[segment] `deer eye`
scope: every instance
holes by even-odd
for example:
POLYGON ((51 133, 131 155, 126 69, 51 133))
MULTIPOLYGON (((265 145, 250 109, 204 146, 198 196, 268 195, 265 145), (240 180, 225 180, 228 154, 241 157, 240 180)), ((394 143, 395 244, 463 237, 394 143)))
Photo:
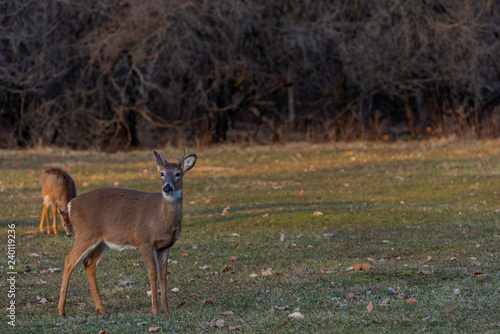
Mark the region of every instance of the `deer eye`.
POLYGON ((180 177, 181 175, 181 173, 180 172, 176 172, 175 175, 176 177, 180 177))
POLYGON ((163 177, 165 176, 165 172, 163 170, 161 173, 160 171, 160 176, 163 177))

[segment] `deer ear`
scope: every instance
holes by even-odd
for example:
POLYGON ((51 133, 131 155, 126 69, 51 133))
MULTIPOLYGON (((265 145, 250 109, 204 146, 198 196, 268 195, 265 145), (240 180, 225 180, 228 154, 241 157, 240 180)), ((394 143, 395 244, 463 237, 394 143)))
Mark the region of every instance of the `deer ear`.
POLYGON ((166 159, 162 156, 162 154, 155 151, 153 152, 155 159, 156 165, 159 171, 160 169, 160 168, 164 166, 168 163, 166 159))
POLYGON ((192 155, 189 155, 182 160, 181 164, 180 164, 183 171, 183 173, 185 173, 194 167, 195 163, 196 163, 197 157, 195 154, 190 154, 192 155))

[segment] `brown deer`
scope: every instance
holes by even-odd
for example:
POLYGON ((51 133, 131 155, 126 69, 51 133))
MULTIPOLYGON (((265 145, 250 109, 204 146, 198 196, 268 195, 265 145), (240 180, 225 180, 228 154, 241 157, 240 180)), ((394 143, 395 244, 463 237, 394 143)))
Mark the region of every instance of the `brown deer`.
POLYGON ((72 236, 72 230, 71 223, 68 217, 68 211, 67 207, 70 200, 76 197, 76 187, 74 182, 67 172, 58 168, 49 168, 42 171, 41 181, 42 187, 43 204, 42 213, 40 224, 40 232, 44 232, 44 222, 47 221, 47 234, 51 233, 50 227, 49 210, 49 206, 52 206, 53 216, 53 233, 58 235, 57 214, 58 211, 61 216, 63 228, 68 236, 72 236), (57 204, 61 205, 62 208, 58 208, 57 204))
POLYGON ((120 250, 138 248, 146 264, 149 276, 152 294, 152 312, 155 316, 160 312, 157 303, 157 276, 160 276, 161 309, 164 314, 169 314, 166 290, 167 266, 169 250, 179 238, 183 213, 183 177, 195 164, 197 156, 193 154, 183 157, 176 163, 168 163, 162 155, 154 151, 156 165, 160 173, 162 193, 146 193, 133 190, 110 188, 101 188, 83 194, 71 201, 69 205, 69 215, 74 228, 75 242, 72 250, 66 258, 58 308, 59 315, 65 315, 65 304, 69 279, 77 262, 82 258, 96 307, 101 316, 105 314, 96 279, 96 267, 102 257, 111 249, 120 250))

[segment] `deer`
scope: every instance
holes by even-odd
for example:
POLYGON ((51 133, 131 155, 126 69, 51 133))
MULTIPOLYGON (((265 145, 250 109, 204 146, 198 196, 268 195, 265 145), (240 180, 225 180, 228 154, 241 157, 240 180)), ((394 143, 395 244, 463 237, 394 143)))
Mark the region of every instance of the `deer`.
POLYGON ((138 249, 146 265, 152 292, 152 314, 159 315, 157 297, 157 278, 160 277, 161 311, 167 316, 169 312, 166 289, 167 269, 169 250, 180 237, 183 212, 183 177, 195 165, 197 158, 196 154, 184 155, 176 163, 168 162, 161 153, 153 151, 156 166, 160 174, 161 193, 148 193, 135 190, 112 188, 101 188, 82 194, 69 202, 69 216, 73 225, 75 240, 73 248, 65 260, 63 276, 58 307, 58 315, 64 316, 69 279, 76 264, 82 259, 96 308, 101 315, 105 314, 96 279, 97 264, 110 249, 120 250, 138 249))
POLYGON ((58 211, 61 217, 62 224, 67 236, 72 236, 72 227, 68 215, 68 204, 76 195, 76 187, 74 182, 70 175, 65 171, 59 168, 52 167, 42 171, 41 179, 43 203, 42 212, 39 229, 43 233, 45 220, 47 221, 47 234, 51 234, 49 211, 49 206, 52 206, 53 218, 53 233, 58 235, 57 215, 58 211), (57 204, 61 205, 60 209, 57 204))

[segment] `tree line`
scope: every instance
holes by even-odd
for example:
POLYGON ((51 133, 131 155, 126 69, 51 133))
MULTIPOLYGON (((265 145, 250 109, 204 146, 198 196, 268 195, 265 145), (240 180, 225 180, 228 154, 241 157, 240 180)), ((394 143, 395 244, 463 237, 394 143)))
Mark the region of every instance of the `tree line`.
POLYGON ((493 0, 390 0, 386 1, 350 0, 223 0, 133 1, 6 0, 0 3, 0 147, 22 147, 42 144, 79 148, 119 148, 141 145, 149 146, 192 143, 202 145, 223 142, 267 143, 288 140, 384 140, 454 135, 469 138, 499 137, 500 129, 500 4, 493 0))

